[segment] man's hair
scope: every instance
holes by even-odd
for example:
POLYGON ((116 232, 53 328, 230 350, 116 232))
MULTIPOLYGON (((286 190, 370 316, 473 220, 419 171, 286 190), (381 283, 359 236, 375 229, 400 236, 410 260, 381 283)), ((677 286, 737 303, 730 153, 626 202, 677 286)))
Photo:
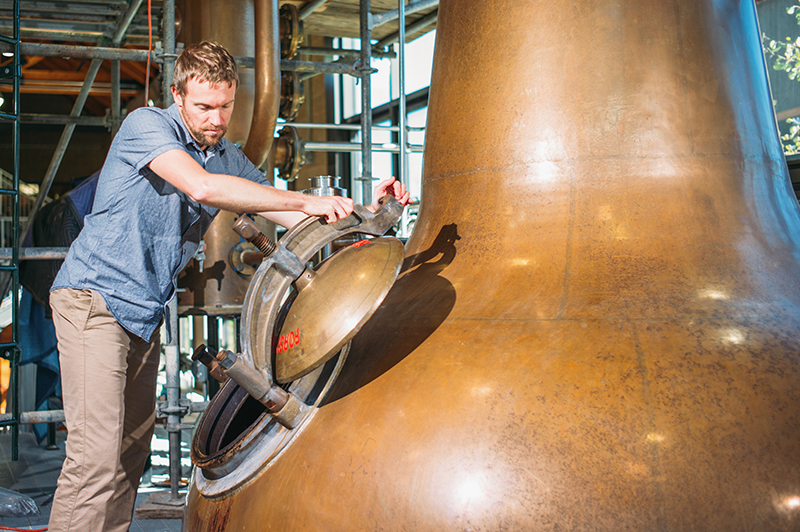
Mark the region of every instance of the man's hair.
POLYGON ((235 59, 227 50, 217 43, 206 41, 190 46, 184 49, 176 60, 172 85, 181 97, 185 96, 187 82, 194 78, 202 82, 209 82, 212 86, 225 82, 232 86, 238 87, 238 73, 235 59))

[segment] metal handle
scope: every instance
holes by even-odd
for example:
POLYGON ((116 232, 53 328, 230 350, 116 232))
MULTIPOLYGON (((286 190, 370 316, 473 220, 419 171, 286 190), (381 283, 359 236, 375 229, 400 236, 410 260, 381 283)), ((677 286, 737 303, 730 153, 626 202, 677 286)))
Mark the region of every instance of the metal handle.
POLYGON ((266 407, 268 412, 280 423, 287 428, 291 429, 297 426, 305 416, 309 408, 300 398, 276 385, 256 369, 251 362, 245 360, 243 356, 227 350, 221 350, 216 358, 223 371, 241 387, 266 407))

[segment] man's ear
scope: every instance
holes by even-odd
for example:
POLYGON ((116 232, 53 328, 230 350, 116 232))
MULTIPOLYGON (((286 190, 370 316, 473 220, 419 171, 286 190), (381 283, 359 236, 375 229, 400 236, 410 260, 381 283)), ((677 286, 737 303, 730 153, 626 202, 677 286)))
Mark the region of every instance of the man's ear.
POLYGON ((173 96, 173 100, 177 103, 179 107, 183 107, 183 100, 180 96, 180 95, 174 86, 171 86, 170 88, 173 96))

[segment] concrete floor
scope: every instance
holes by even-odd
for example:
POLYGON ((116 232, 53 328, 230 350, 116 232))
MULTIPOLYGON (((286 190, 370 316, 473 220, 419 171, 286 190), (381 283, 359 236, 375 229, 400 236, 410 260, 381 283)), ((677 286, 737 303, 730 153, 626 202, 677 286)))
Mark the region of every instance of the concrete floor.
MULTIPOLYGON (((58 450, 46 450, 43 445, 37 445, 32 433, 20 433, 19 461, 12 461, 11 435, 9 430, 1 430, 0 435, 0 486, 31 497, 39 507, 39 515, 23 517, 0 517, 0 527, 9 527, 34 530, 46 528, 58 476, 65 457, 64 446, 67 432, 57 431, 58 450)), ((137 507, 154 492, 168 493, 170 489, 158 487, 159 481, 164 481, 168 470, 168 462, 165 442, 166 432, 157 427, 151 458, 152 466, 144 475, 137 499, 137 507)), ((135 532, 180 532, 182 521, 178 519, 134 519, 130 531, 135 532)), ((182 451, 188 458, 187 438, 182 444, 182 451)), ((188 476, 185 465, 184 472, 188 476)))

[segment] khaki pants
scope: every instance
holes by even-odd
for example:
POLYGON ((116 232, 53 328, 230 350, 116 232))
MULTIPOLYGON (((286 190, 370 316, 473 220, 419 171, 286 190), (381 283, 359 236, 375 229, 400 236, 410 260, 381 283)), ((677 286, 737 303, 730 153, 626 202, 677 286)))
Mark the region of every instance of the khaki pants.
POLYGON ((154 424, 156 378, 160 352, 160 332, 156 332, 148 342, 125 330, 109 312, 101 295, 90 290, 59 289, 51 293, 51 304, 59 349, 64 408, 67 428, 66 457, 58 482, 49 522, 49 532, 127 531, 132 519, 138 485, 149 453, 154 424))

